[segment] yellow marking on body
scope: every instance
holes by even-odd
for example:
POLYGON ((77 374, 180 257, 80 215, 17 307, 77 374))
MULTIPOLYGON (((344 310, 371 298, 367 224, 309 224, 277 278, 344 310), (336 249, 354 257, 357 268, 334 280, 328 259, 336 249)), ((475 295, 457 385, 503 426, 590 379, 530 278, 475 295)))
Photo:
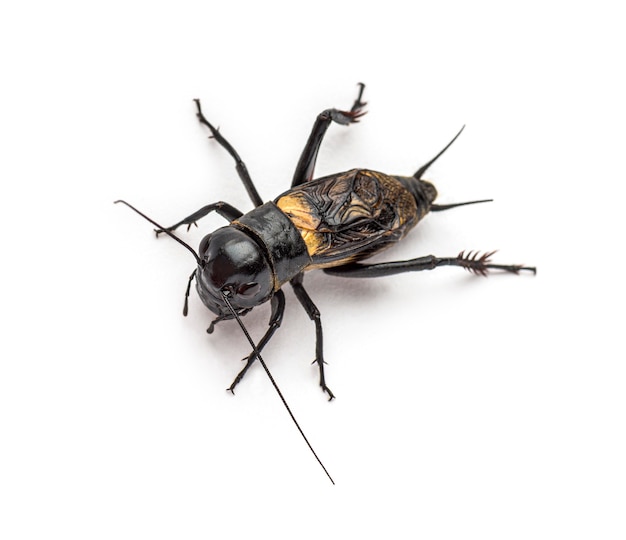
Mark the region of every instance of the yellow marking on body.
POLYGON ((396 178, 370 170, 353 170, 328 178, 326 184, 313 186, 310 193, 306 193, 306 186, 285 194, 275 201, 276 206, 286 215, 298 230, 305 243, 309 256, 314 259, 308 269, 330 267, 360 260, 365 252, 369 256, 389 246, 382 238, 400 229, 400 235, 393 242, 397 241, 407 233, 421 217, 417 215, 417 204, 412 194, 396 178), (378 234, 379 240, 372 239, 373 243, 361 252, 357 247, 355 252, 347 253, 344 258, 336 259, 339 244, 348 245, 351 241, 362 242, 367 233, 366 229, 358 229, 369 220, 374 228, 379 227, 378 234), (313 199, 318 190, 329 200, 329 207, 322 211, 314 205, 313 199), (325 225, 326 212, 330 213, 334 224, 325 225), (354 234, 354 240, 350 240, 350 234, 354 234), (339 240, 339 234, 345 235, 339 240), (341 232, 338 225, 342 225, 341 232))
POLYGON ((287 215, 297 228, 301 229, 316 230, 320 223, 319 218, 316 217, 314 210, 303 195, 296 193, 290 193, 278 199, 275 204, 287 215))
POLYGON ((313 231, 299 229, 300 232, 305 242, 309 256, 315 255, 321 247, 323 238, 320 234, 313 231))
POLYGON ((323 240, 322 235, 316 232, 316 228, 320 225, 320 220, 314 214, 313 210, 303 196, 295 193, 291 193, 279 198, 276 202, 277 207, 286 214, 300 233, 306 245, 309 256, 313 256, 320 249, 323 240))

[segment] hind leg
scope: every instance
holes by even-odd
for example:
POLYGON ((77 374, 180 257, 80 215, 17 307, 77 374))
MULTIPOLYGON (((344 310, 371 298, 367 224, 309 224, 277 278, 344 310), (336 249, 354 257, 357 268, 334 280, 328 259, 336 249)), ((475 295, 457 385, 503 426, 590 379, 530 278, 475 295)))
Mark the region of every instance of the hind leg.
POLYGON ((466 255, 462 251, 457 257, 445 258, 436 257, 431 255, 404 261, 400 261, 372 264, 354 263, 337 267, 323 269, 326 274, 344 277, 380 277, 413 271, 431 270, 441 266, 458 266, 480 275, 486 276, 490 270, 500 270, 516 274, 523 270, 536 274, 536 268, 519 265, 504 265, 491 263, 490 258, 495 252, 484 253, 481 257, 478 252, 470 252, 466 255))
POLYGON ((358 83, 360 88, 359 93, 350 110, 346 111, 335 109, 328 109, 319 114, 315 122, 311 133, 297 165, 292 182, 292 187, 295 187, 312 179, 319 149, 324 136, 328 128, 333 121, 342 125, 347 125, 358 122, 358 119, 366 113, 362 110, 366 103, 361 101, 362 96, 365 86, 363 83, 358 83))

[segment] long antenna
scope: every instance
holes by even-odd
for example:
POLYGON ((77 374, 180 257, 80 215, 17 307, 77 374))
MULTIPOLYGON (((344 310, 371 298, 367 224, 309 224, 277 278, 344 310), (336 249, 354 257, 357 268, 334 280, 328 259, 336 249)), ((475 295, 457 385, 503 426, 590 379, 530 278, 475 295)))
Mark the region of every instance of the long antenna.
POLYGON ((161 231, 165 233, 187 249, 192 253, 200 267, 204 264, 194 249, 167 229, 160 225, 127 202, 123 200, 116 200, 113 204, 121 203, 132 209, 134 211, 155 226, 161 231))
POLYGON ((262 358, 257 348, 240 318, 232 306, 228 298, 227 292, 221 291, 225 302, 228 307, 240 326, 244 334, 265 371, 278 394, 291 418, 317 461, 328 477, 333 485, 335 485, 334 481, 313 448, 294 416, 283 395, 273 377, 266 364, 262 358))

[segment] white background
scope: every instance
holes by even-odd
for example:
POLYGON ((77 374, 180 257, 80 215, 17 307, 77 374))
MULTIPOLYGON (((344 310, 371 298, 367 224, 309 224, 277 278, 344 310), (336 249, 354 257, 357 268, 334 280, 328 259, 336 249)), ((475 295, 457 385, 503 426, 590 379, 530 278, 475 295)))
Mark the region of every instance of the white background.
MULTIPOLYGON (((0 168, 2 183, 2 344, 0 372, 0 534, 3 538, 363 538, 487 539, 624 538, 626 533, 624 286, 620 273, 624 264, 625 104, 623 19, 615 2, 452 2, 370 5, 365 2, 242 2, 104 3, 32 2, 1 9, 0 168), (317 163, 319 176, 359 166, 410 175, 467 123, 463 135, 429 173, 445 203, 492 196, 496 202, 432 215, 381 260, 455 254, 464 249, 499 250, 498 262, 537 264, 539 275, 475 277, 453 268, 376 280, 343 280, 315 272, 305 281, 323 316, 328 382, 338 398, 329 405, 316 383, 314 328, 288 288, 285 322, 264 355, 301 424, 338 484, 333 488, 307 450, 262 371, 255 366, 233 397, 225 391, 249 349, 235 323, 220 324, 211 337, 204 332, 212 317, 193 295, 188 318, 181 317, 184 287, 195 261, 170 239, 155 241, 150 224, 112 201, 123 197, 166 226, 209 202, 224 200, 245 210, 252 208, 229 158, 195 121, 192 98, 201 97, 206 113, 243 156, 264 199, 271 199, 286 189, 316 113, 327 107, 349 107, 361 80, 365 82, 369 113, 356 127, 331 126, 317 163)), ((266 305, 245 319, 256 340, 262 335, 269 313, 266 305)), ((184 237, 193 244, 224 221, 213 215, 184 237)))

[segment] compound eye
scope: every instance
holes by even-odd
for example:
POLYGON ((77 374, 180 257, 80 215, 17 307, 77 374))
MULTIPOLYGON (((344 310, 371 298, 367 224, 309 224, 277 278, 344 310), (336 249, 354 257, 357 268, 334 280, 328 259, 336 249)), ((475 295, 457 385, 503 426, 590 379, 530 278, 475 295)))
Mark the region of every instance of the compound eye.
POLYGON ((238 295, 245 297, 251 297, 257 294, 260 290, 260 285, 256 282, 250 282, 240 286, 236 291, 238 295))

